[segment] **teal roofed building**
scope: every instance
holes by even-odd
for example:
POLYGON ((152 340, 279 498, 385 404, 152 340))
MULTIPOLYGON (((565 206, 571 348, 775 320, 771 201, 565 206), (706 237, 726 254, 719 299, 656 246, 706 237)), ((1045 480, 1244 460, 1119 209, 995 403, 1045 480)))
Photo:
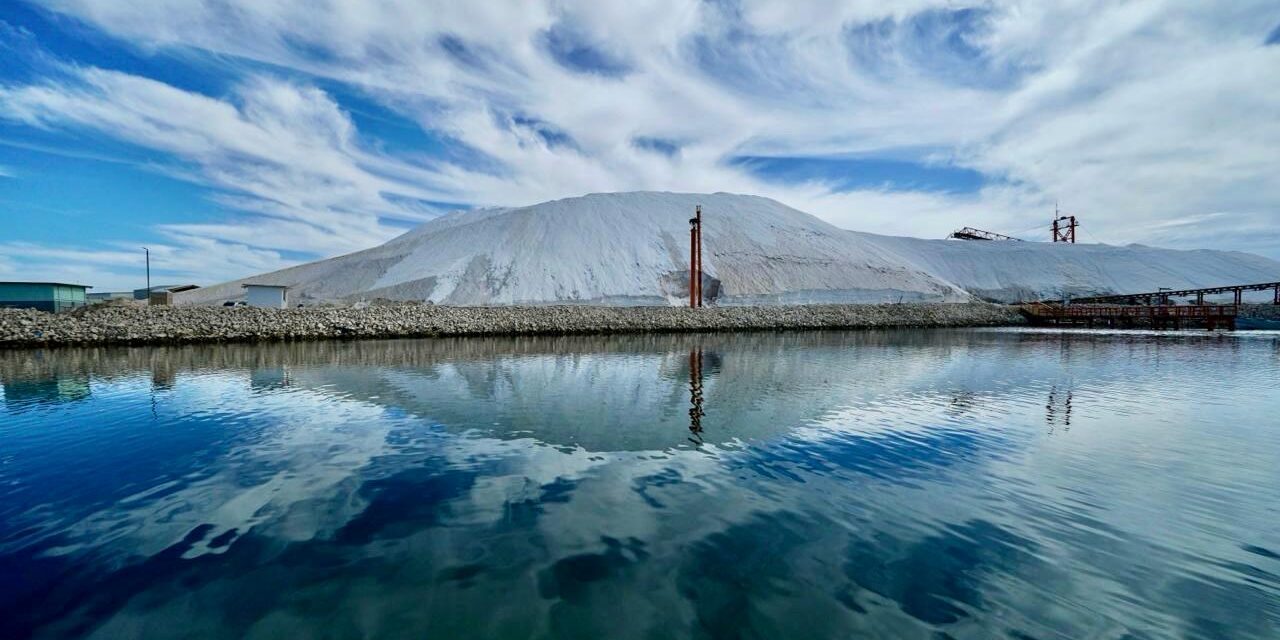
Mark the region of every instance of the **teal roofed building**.
POLYGON ((0 281, 0 307, 17 308, 31 308, 56 313, 66 311, 86 305, 86 292, 89 286, 76 284, 49 282, 8 282, 0 281))

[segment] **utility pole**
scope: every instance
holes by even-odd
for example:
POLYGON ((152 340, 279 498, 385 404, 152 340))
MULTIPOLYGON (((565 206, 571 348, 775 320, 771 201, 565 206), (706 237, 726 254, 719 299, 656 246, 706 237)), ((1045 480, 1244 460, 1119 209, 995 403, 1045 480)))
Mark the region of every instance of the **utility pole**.
POLYGON ((151 288, 150 266, 149 253, 149 248, 145 247, 144 248, 146 263, 146 294, 148 297, 148 303, 150 298, 151 288))

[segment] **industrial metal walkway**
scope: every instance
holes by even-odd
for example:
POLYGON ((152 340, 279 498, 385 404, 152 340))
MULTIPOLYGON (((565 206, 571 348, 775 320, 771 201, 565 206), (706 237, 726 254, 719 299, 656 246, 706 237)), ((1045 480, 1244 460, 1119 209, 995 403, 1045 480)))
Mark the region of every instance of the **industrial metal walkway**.
POLYGON ((1104 326, 1126 328, 1141 326, 1159 329, 1168 328, 1179 329, 1189 326, 1203 326, 1210 330, 1221 328, 1234 331, 1236 325, 1237 307, 1232 305, 1158 306, 1126 305, 1074 305, 1066 306, 1039 303, 1019 306, 1021 311, 1031 324, 1039 325, 1104 326))
POLYGON ((950 234, 948 238, 967 240, 1002 241, 1016 241, 1021 242, 1021 239, 997 233, 965 226, 965 227, 950 234))
POLYGON ((1204 296, 1228 293, 1234 293, 1234 305, 1242 304, 1242 294, 1246 291, 1274 290, 1273 304, 1280 305, 1280 281, 1255 284, 1237 285, 1179 290, 1163 290, 1152 292, 1082 297, 1072 298, 1071 303, 1106 303, 1160 305, 1169 305, 1169 298, 1196 296, 1196 305, 1204 305, 1204 296))

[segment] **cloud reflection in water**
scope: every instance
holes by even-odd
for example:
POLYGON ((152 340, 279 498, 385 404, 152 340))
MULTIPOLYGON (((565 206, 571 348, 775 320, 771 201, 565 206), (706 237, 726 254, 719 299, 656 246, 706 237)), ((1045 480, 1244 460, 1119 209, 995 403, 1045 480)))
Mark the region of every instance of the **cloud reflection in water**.
POLYGON ((1072 335, 999 330, 409 341, 0 353, 5 394, 0 500, 1 629, 6 637, 171 637, 192 629, 208 637, 394 636, 479 637, 841 637, 860 634, 906 637, 1162 635, 1268 637, 1280 618, 1280 538, 1271 524, 1280 505, 1280 435, 1264 427, 1277 383, 1274 337, 1072 335))

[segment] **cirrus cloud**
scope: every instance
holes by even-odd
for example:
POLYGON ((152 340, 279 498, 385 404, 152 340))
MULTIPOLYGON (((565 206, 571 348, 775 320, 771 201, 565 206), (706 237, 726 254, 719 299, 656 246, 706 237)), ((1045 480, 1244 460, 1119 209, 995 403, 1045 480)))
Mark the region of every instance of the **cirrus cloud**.
POLYGON ((208 95, 135 74, 69 63, 58 77, 0 88, 0 117, 33 128, 87 130, 165 154, 160 170, 202 186, 227 218, 193 222, 154 221, 164 233, 274 252, 283 261, 344 252, 379 242, 450 204, 515 205, 595 191, 645 189, 748 192, 773 197, 849 228, 936 237, 965 224, 1039 236, 1055 200, 1083 218, 1088 240, 1247 249, 1280 257, 1280 187, 1270 177, 1280 171, 1280 88, 1280 47, 1267 44, 1280 15, 1271 3, 1246 1, 1220 7, 1171 0, 1134 3, 906 0, 894 3, 724 1, 435 3, 425 11, 414 1, 327 1, 321 10, 307 3, 162 0, 49 0, 47 9, 76 19, 142 52, 179 51, 185 56, 237 60, 230 95, 208 95), (762 174, 742 157, 843 160, 882 157, 980 172, 979 186, 921 190, 909 184, 862 184, 824 174, 762 174), (358 102, 374 104, 444 143, 445 150, 419 148, 357 123, 358 102))

